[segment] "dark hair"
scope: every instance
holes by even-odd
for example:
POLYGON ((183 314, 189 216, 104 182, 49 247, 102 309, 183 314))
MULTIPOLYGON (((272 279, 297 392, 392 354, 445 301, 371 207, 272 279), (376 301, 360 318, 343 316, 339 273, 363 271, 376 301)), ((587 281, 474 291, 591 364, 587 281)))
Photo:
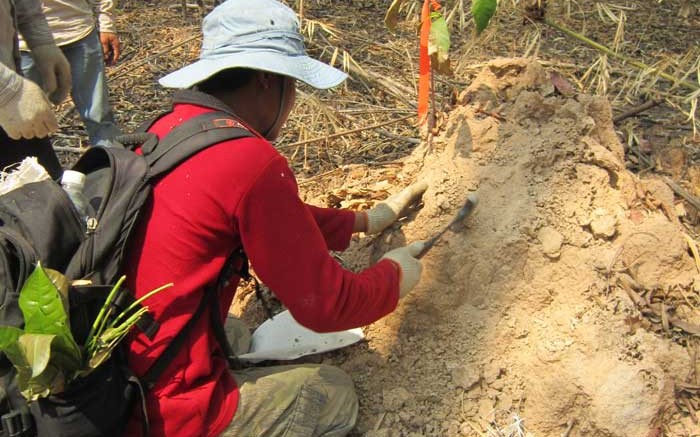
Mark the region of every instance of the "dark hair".
POLYGON ((215 94, 219 92, 227 92, 234 91, 248 84, 253 78, 257 70, 255 70, 244 68, 231 68, 219 72, 201 82, 196 85, 196 89, 208 94, 215 94))

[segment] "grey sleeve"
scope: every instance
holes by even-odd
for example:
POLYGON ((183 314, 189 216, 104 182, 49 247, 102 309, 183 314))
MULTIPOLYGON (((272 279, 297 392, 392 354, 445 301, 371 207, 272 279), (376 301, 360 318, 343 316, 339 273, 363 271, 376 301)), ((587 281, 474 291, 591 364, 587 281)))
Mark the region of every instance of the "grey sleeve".
POLYGON ((54 44, 54 40, 48 25, 42 11, 42 4, 41 0, 22 0, 15 3, 17 19, 17 29, 27 43, 30 48, 50 44, 54 44))
POLYGON ((21 90, 23 82, 25 79, 9 67, 1 63, 0 64, 0 105, 4 105, 17 95, 17 93, 21 90))

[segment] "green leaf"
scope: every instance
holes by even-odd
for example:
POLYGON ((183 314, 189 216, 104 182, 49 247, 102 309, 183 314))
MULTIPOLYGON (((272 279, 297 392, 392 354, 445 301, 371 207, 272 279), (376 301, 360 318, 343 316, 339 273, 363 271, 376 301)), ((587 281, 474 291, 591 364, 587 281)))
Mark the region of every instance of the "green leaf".
POLYGON ((36 334, 24 334, 19 339, 19 344, 22 349, 27 362, 31 368, 31 374, 33 378, 41 374, 46 368, 51 357, 51 344, 55 337, 54 335, 36 334))
POLYGON ((16 379, 19 390, 27 400, 35 400, 39 397, 62 391, 64 386, 64 376, 55 366, 50 363, 50 354, 51 342, 54 336, 31 334, 24 334, 22 330, 12 327, 0 327, 0 349, 13 364, 17 372, 16 379))
POLYGON ((431 12, 431 25, 429 39, 428 52, 431 57, 431 64, 433 68, 440 73, 451 74, 449 55, 450 43, 450 35, 447 24, 443 15, 438 12, 431 12))
POLYGON ((25 375, 28 379, 31 375, 31 369, 25 357, 24 352, 19 343, 19 339, 23 334, 22 330, 14 327, 6 326, 2 326, 0 329, 0 349, 15 367, 19 375, 25 375))
POLYGON ((56 354, 56 358, 60 360, 61 369, 68 373, 78 370, 81 365, 81 357, 80 350, 73 337, 69 325, 69 320, 66 310, 66 300, 54 283, 57 278, 57 272, 46 271, 38 264, 23 286, 19 296, 19 305, 25 318, 25 334, 41 334, 52 335, 56 337, 51 344, 51 348, 56 354))
POLYGON ((15 345, 20 337, 24 332, 20 329, 9 326, 0 326, 0 351, 4 352, 15 345))
POLYGON ((60 367, 52 357, 51 353, 52 343, 58 338, 54 335, 34 334, 24 334, 19 338, 18 343, 26 360, 26 364, 29 371, 18 372, 18 386, 23 395, 29 400, 35 400, 39 397, 45 397, 52 393, 60 393, 64 388, 65 377, 60 367))
POLYGON ((28 378, 18 375, 18 386, 23 396, 30 401, 36 401, 38 398, 60 393, 65 390, 65 376, 57 366, 50 363, 43 372, 35 377, 28 378))
MULTIPOLYGON (((61 297, 61 301, 63 305, 65 313, 69 315, 69 297, 68 295, 70 284, 66 277, 61 273, 57 271, 51 269, 45 268, 44 271, 47 276, 51 281, 55 287, 61 297)), ((69 322, 69 319, 66 320, 69 322)))
POLYGON ((386 13, 384 20, 385 24, 389 30, 394 30, 398 21, 398 15, 400 8, 406 0, 393 0, 386 13))
POLYGON ((487 27, 496 10, 497 4, 497 0, 473 0, 471 10, 474 21, 476 25, 477 34, 479 34, 487 27))
POLYGON ((104 347, 99 345, 93 354, 92 354, 88 363, 88 369, 92 370, 98 367, 105 361, 110 357, 113 348, 104 347))

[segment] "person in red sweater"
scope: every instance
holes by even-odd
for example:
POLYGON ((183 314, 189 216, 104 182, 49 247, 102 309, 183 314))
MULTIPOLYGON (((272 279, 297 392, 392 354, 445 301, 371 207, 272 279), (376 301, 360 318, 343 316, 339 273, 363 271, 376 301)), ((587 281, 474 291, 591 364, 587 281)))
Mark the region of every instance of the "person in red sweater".
MULTIPOLYGON (((170 281, 174 286, 148 300, 148 307, 161 328, 152 340, 137 332, 129 338, 129 365, 137 376, 143 376, 198 308, 207 286, 215 282, 231 254, 243 249, 256 273, 302 325, 318 332, 338 331, 367 325, 394 311, 398 301, 418 283, 422 268, 417 256, 423 246, 421 241, 389 251, 374 265, 357 273, 344 269, 328 252, 347 249, 353 232, 379 233, 395 221, 403 208, 426 190, 425 184, 411 186, 365 212, 316 207, 304 203, 299 197, 296 179, 285 158, 272 146, 294 105, 296 79, 322 90, 344 81, 346 74, 307 56, 295 12, 276 0, 228 0, 213 10, 203 21, 203 45, 199 60, 160 79, 163 86, 177 88, 172 112, 159 119, 149 130, 160 138, 194 116, 220 110, 239 120, 253 136, 220 142, 188 158, 156 183, 127 255, 127 281, 137 297, 170 281)), ((211 317, 225 320, 240 278, 235 274, 218 294, 219 313, 208 307, 188 334, 183 345, 145 398, 151 434, 155 436, 343 436, 351 430, 357 417, 358 402, 350 377, 339 369, 324 365, 294 365, 231 370, 212 329, 211 317)), ((140 435, 141 416, 136 411, 127 435, 140 435)))

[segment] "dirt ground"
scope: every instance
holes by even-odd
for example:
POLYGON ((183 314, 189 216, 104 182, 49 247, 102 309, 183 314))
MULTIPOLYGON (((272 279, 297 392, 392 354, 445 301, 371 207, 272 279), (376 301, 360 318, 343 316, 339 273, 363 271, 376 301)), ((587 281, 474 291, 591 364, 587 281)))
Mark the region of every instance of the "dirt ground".
MULTIPOLYGON (((347 267, 358 270, 369 265, 390 248, 432 236, 451 220, 470 192, 479 196, 479 206, 461 227, 450 231, 424 259, 424 274, 418 287, 386 318, 365 328, 365 342, 305 360, 339 365, 354 378, 360 398, 360 416, 353 436, 379 437, 456 436, 584 436, 619 437, 700 436, 700 390, 698 352, 700 329, 700 259, 692 253, 696 249, 698 212, 691 202, 674 194, 668 182, 675 181, 690 195, 700 195, 699 144, 685 116, 666 103, 616 124, 613 116, 652 98, 650 92, 629 94, 629 74, 623 69, 612 69, 609 92, 597 98, 584 75, 598 54, 545 28, 538 43, 514 8, 499 10, 494 27, 478 40, 469 32, 453 34, 453 78, 439 78, 437 99, 441 112, 435 136, 428 142, 410 120, 310 145, 299 142, 412 114, 416 31, 409 22, 392 35, 380 23, 388 2, 350 1, 341 5, 319 0, 305 3, 307 18, 336 27, 337 35, 325 38, 320 30, 309 44, 311 53, 328 61, 336 46, 349 52, 366 73, 354 71, 349 85, 325 94, 304 89, 280 146, 297 173, 303 197, 310 203, 361 209, 419 179, 430 184, 420 207, 379 237, 357 236, 349 250, 339 255, 347 267), (573 91, 562 89, 561 80, 569 81, 573 91)), ((154 81, 198 55, 197 18, 193 8, 183 18, 177 2, 121 2, 120 23, 125 43, 125 60, 109 74, 119 122, 130 128, 168 106, 166 93, 154 81)), ((628 1, 612 10, 627 12, 627 50, 651 60, 682 55, 700 41, 700 15, 694 11, 686 18, 677 18, 680 1, 628 1)), ((552 14, 597 40, 609 43, 616 28, 599 20, 593 2, 561 2, 551 4, 552 14)), ((70 162, 84 136, 74 115, 66 112, 63 135, 56 142, 70 162)), ((249 290, 241 290, 232 310, 252 327, 263 320, 261 307, 249 290)), ((667 94, 670 86, 658 85, 667 94)))
POLYGON ((674 341, 676 325, 667 320, 661 329, 640 315, 639 308, 678 309, 674 316, 698 326, 700 313, 681 304, 684 295, 698 297, 693 285, 700 278, 677 217, 670 189, 656 179, 642 180, 624 168, 622 147, 613 130, 607 100, 584 95, 568 98, 555 94, 547 72, 539 64, 507 58, 491 62, 461 95, 459 104, 450 113, 445 130, 431 149, 417 148, 396 178, 402 181, 425 180, 429 185, 422 209, 383 238, 358 240, 349 258, 356 268, 370 263, 370 256, 407 241, 428 238, 452 218, 470 192, 481 199, 472 217, 424 258, 425 273, 419 286, 392 315, 366 329, 367 342, 332 360, 353 375, 362 396, 363 414, 357 431, 369 436, 414 435, 516 435, 515 428, 542 436, 561 435, 574 420, 572 435, 607 436, 646 436, 663 423, 669 435, 697 435, 700 431, 692 419, 664 422, 675 398, 674 386, 695 373, 688 350, 674 341), (653 300, 660 294, 664 303, 636 305, 636 299, 653 300), (499 118, 484 114, 481 110, 500 107, 499 118))

